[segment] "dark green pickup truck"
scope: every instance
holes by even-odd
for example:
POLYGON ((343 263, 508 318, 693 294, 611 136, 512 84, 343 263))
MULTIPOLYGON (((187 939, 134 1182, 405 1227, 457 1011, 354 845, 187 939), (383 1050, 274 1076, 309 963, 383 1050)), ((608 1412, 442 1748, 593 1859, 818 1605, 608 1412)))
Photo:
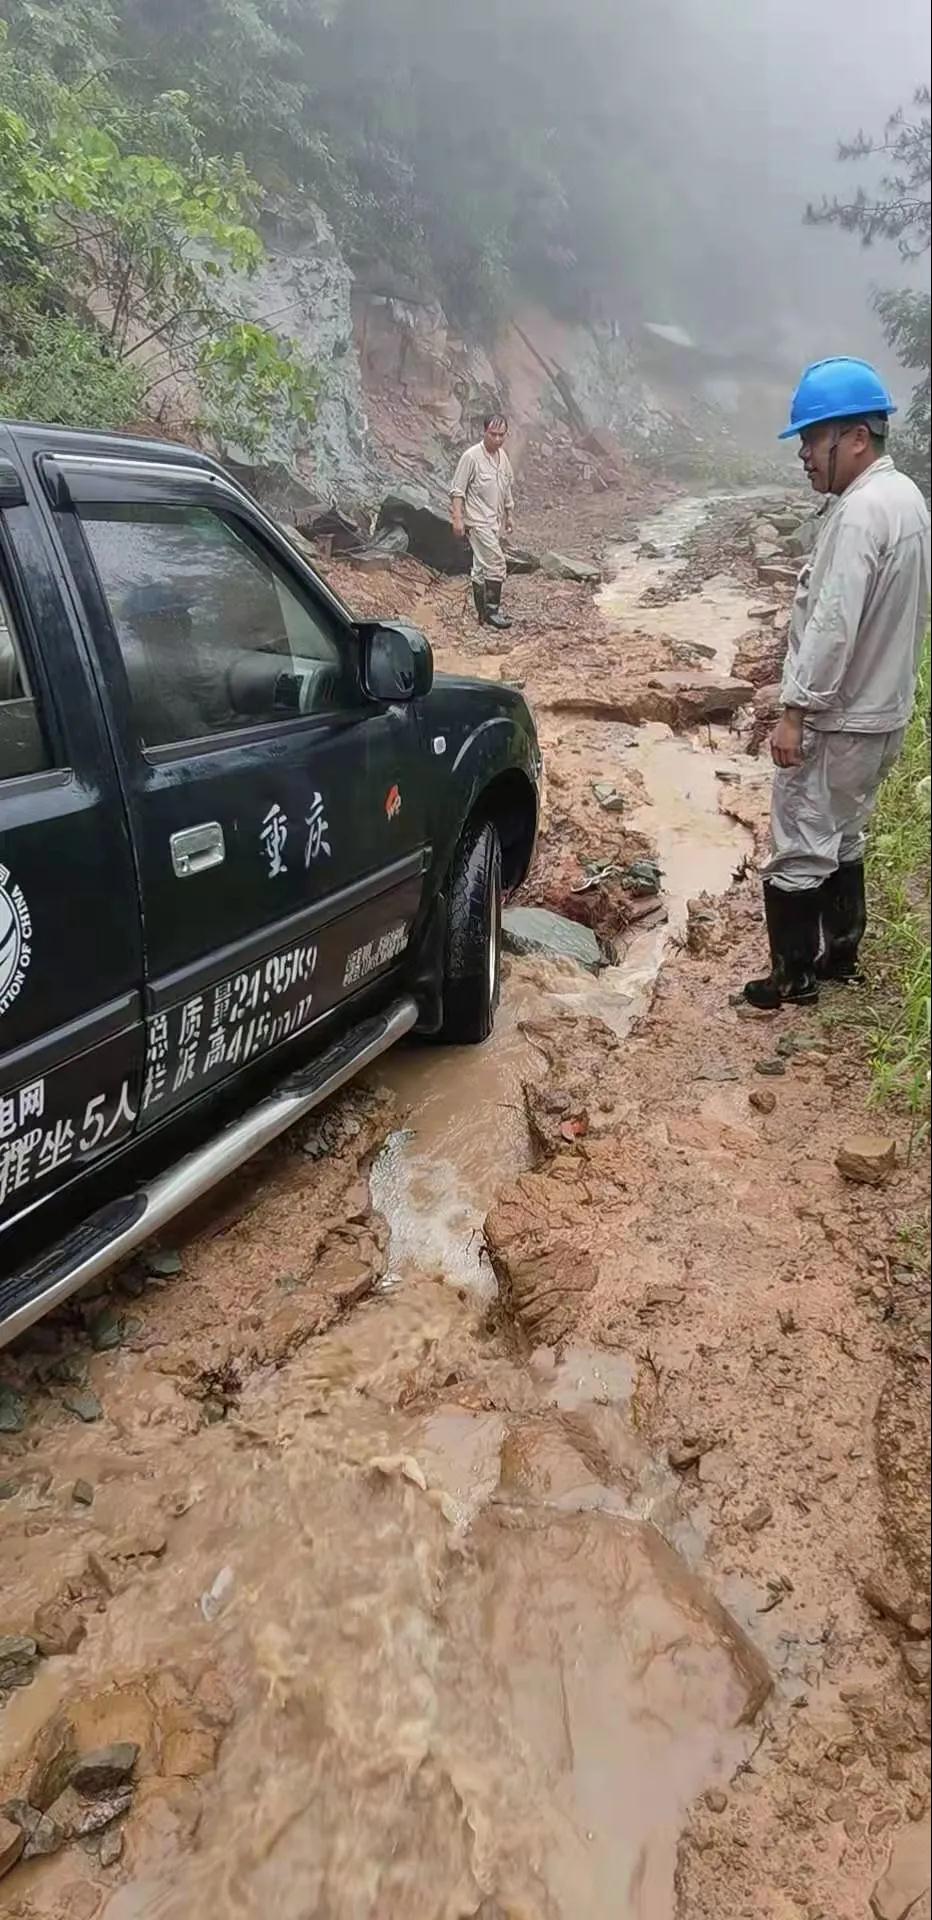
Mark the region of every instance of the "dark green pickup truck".
POLYGON ((426 639, 408 624, 356 622, 288 539, 214 462, 174 446, 43 427, 0 425, 0 1343, 107 1269, 410 1030, 472 1043, 489 1035, 499 994, 500 898, 527 875, 537 832, 540 756, 532 716, 519 694, 500 685, 437 676, 426 639))

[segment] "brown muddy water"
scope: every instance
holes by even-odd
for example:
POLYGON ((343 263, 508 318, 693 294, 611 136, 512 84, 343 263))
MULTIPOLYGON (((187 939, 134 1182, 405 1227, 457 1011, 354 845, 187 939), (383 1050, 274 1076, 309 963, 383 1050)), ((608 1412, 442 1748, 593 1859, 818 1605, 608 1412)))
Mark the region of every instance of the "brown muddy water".
MULTIPOLYGON (((134 1802, 116 1871, 73 1847, 15 1869, 9 1912, 78 1920, 672 1920, 677 1838, 690 1800, 727 1780, 742 1760, 767 1678, 761 1660, 701 1579, 701 1546, 678 1518, 674 1475, 643 1452, 629 1412, 634 1358, 574 1349, 528 1355, 499 1319, 481 1224, 496 1191, 531 1162, 522 1085, 546 1071, 523 1020, 562 1009, 598 1013, 622 1033, 647 1002, 667 941, 681 932, 692 894, 723 891, 748 840, 718 806, 728 753, 648 726, 627 754, 643 778, 644 804, 633 824, 651 835, 666 873, 668 926, 637 937, 620 964, 593 981, 566 966, 510 961, 497 1034, 483 1050, 398 1052, 371 1076, 393 1092, 400 1121, 370 1168, 371 1196, 389 1234, 380 1289, 341 1325, 249 1374, 227 1419, 213 1427, 188 1420, 157 1354, 132 1372, 133 1440, 115 1453, 82 1435, 82 1470, 100 1482, 92 1516, 50 1535, 33 1601, 86 1563, 89 1527, 119 1533, 139 1579, 102 1585, 79 1662, 51 1658, 0 1715, 0 1768, 33 1776, 66 1724, 80 1748, 128 1738, 140 1746, 134 1802)), ((56 1479, 74 1471, 67 1428, 48 1440, 42 1464, 56 1479)), ((34 1563, 28 1539, 12 1577, 27 1595, 34 1563)), ((640 564, 629 551, 620 562, 629 596, 640 564)))

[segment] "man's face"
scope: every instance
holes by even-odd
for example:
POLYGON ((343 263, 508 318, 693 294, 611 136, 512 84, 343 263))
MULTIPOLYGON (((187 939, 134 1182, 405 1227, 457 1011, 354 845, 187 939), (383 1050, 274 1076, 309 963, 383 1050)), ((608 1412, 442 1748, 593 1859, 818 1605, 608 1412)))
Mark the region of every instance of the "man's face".
POLYGON ((836 422, 823 423, 804 429, 800 437, 799 456, 814 491, 820 494, 841 494, 863 468, 865 454, 870 448, 870 435, 863 423, 836 422))
POLYGON ((495 453, 502 447, 507 435, 507 422, 502 418, 496 418, 484 430, 484 444, 488 453, 495 453))

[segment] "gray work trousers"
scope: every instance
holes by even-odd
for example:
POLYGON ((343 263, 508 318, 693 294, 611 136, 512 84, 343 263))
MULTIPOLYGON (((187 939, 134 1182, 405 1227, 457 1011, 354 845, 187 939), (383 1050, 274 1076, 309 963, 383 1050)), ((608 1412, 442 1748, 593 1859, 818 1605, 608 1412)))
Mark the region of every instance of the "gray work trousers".
POLYGON ((900 754, 905 728, 889 733, 866 733, 818 730, 807 726, 804 731, 802 764, 774 770, 771 813, 772 854, 763 875, 777 887, 790 891, 816 888, 840 866, 863 860, 866 832, 882 782, 900 754))
POLYGON ((504 581, 507 573, 507 564, 500 537, 493 527, 484 524, 480 526, 469 526, 467 530, 473 558, 471 577, 474 583, 483 584, 487 581, 504 581))

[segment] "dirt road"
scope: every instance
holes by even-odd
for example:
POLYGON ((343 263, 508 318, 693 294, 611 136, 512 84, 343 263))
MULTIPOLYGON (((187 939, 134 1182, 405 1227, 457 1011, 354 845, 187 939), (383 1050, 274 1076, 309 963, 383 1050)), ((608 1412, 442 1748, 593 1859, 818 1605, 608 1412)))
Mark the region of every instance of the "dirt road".
POLYGON ((834 1167, 839 1144, 866 1120, 864 1067, 817 1016, 746 1017, 728 998, 763 955, 754 859, 766 808, 767 771, 736 731, 698 723, 705 674, 725 680, 770 644, 739 556, 727 575, 677 576, 669 555, 698 517, 689 503, 645 505, 604 495, 576 531, 604 548, 609 584, 597 592, 532 576, 512 588, 513 634, 477 635, 461 588, 402 563, 393 575, 339 580, 352 599, 421 620, 445 664, 522 681, 538 712, 548 772, 543 836, 528 898, 589 922, 611 951, 597 976, 548 957, 509 959, 497 1035, 476 1053, 400 1052, 236 1182, 173 1244, 2 1357, 0 1377, 22 1402, 23 1426, 1 1437, 2 1608, 0 1742, 0 1871, 26 1830, 31 1848, 0 1881, 2 1911, 21 1920, 466 1920, 927 1920, 929 1615, 926 1491, 929 1385, 921 1156, 905 1161, 884 1188, 846 1186, 834 1167), (665 872, 662 902, 632 886, 630 864, 654 855, 665 872), (90 1793, 62 1787, 75 1757, 104 1747, 90 1793))

